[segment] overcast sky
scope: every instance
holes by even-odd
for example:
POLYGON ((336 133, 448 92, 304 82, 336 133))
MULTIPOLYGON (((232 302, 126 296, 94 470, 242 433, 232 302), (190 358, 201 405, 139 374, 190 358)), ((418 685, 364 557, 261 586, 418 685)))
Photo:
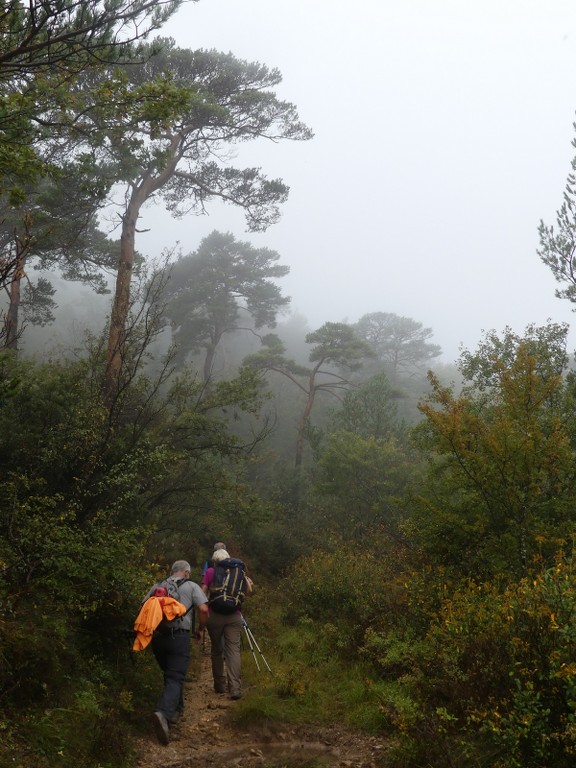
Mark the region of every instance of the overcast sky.
POLYGON ((297 104, 300 116, 316 133, 312 141, 254 146, 246 156, 246 164, 260 165, 269 178, 281 177, 292 189, 280 222, 261 234, 247 234, 242 214, 229 207, 214 208, 211 215, 157 225, 158 209, 145 214, 144 225, 152 223, 152 232, 139 238, 138 249, 150 254, 179 240, 185 253, 192 251, 213 228, 276 250, 292 272, 278 284, 292 299, 292 310, 305 316, 313 330, 326 321, 356 321, 365 313, 381 311, 411 317, 431 329, 447 363, 456 359, 460 344, 474 350, 484 330, 502 331, 507 324, 521 333, 527 324, 576 320, 569 304, 554 297, 556 283, 537 255, 539 219, 553 223, 572 159, 576 102, 576 2, 570 0, 202 0, 184 6, 164 30, 182 47, 213 48, 279 68, 284 77, 278 95, 297 104))

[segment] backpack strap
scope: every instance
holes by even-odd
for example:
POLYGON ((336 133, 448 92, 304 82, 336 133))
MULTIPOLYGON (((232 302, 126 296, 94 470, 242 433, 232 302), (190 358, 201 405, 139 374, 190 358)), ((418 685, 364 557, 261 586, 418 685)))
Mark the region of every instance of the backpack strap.
MULTIPOLYGON (((189 578, 184 578, 182 579, 177 581, 175 580, 176 585, 179 590, 180 586, 186 582, 188 582, 193 581, 189 578)), ((181 619, 187 615, 195 606, 194 607, 194 602, 192 601, 190 606, 186 611, 186 612, 179 617, 177 618, 181 619)))
MULTIPOLYGON (((182 614, 174 619, 173 622, 178 622, 182 619, 195 607, 192 600, 190 607, 182 614)), ((189 578, 183 578, 179 580, 174 579, 174 583, 176 586, 177 590, 179 590, 180 586, 186 582, 193 581, 189 578)), ((164 589, 167 593, 167 588, 163 586, 167 581, 170 577, 166 577, 168 578, 164 579, 156 585, 156 589, 164 589)), ((193 623, 194 625, 195 614, 193 614, 193 623)))

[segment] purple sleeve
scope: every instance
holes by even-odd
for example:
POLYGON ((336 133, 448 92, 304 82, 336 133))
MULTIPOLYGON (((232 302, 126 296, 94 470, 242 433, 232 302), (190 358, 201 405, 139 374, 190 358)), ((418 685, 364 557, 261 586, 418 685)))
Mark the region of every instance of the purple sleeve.
POLYGON ((213 580, 214 574, 214 568, 209 566, 206 570, 202 578, 202 586, 210 587, 213 580))

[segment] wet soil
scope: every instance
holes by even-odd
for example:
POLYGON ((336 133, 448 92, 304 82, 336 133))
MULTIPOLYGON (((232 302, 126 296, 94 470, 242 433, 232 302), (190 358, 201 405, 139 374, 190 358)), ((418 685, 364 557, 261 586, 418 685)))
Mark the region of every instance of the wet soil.
MULTIPOLYGON (((385 740, 337 727, 262 727, 238 728, 231 719, 232 708, 240 704, 214 692, 210 667, 209 648, 204 647, 197 677, 186 682, 186 711, 180 721, 171 727, 169 744, 165 747, 157 742, 150 719, 150 734, 137 742, 138 768, 209 768, 226 765, 241 768, 334 768, 385 768, 387 747, 385 740)), ((251 696, 248 689, 244 695, 251 696)))

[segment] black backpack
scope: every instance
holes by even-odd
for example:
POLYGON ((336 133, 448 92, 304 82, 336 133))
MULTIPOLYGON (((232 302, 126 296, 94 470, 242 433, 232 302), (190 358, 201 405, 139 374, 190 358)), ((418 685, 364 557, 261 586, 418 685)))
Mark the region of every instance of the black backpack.
POLYGON ((243 561, 236 558, 227 558, 217 563, 214 567, 214 576, 209 589, 209 605, 215 613, 224 614, 232 614, 241 608, 245 596, 248 589, 248 585, 245 573, 245 567, 243 561))

